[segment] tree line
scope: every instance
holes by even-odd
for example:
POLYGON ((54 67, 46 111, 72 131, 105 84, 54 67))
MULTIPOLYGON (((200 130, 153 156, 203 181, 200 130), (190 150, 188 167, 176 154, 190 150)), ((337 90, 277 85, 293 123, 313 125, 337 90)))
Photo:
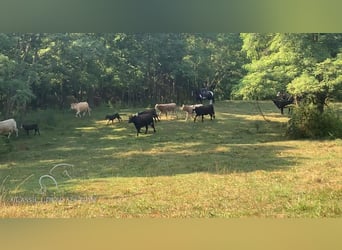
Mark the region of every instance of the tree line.
POLYGON ((88 101, 91 106, 109 102, 115 105, 151 105, 158 102, 193 102, 195 93, 198 89, 205 87, 215 92, 215 99, 266 99, 274 97, 278 91, 286 91, 293 95, 307 95, 309 100, 322 111, 327 98, 342 99, 341 85, 342 81, 342 34, 327 34, 245 33, 241 34, 237 33, 0 33, 0 117, 4 118, 23 112, 28 108, 64 108, 69 106, 72 101, 88 101))

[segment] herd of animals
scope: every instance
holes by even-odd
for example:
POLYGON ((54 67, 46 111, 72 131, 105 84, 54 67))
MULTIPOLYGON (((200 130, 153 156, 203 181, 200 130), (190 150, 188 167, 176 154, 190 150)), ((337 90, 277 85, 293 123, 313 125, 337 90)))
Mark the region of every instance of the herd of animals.
MULTIPOLYGON (((137 132, 137 137, 141 132, 141 128, 145 127, 145 135, 148 131, 148 126, 152 127, 153 131, 156 132, 155 126, 155 122, 159 121, 162 114, 166 116, 171 113, 176 113, 178 108, 176 103, 166 103, 162 104, 156 104, 154 108, 145 110, 129 116, 128 123, 133 123, 135 127, 137 132)), ((204 115, 210 115, 211 121, 215 116, 214 108, 213 104, 206 105, 200 104, 196 104, 194 105, 183 105, 179 108, 186 113, 186 121, 189 116, 195 115, 194 122, 196 122, 197 117, 201 115, 203 123, 204 115)), ((75 117, 81 117, 86 115, 86 114, 90 115, 91 109, 87 102, 82 102, 78 103, 72 103, 70 108, 76 110, 75 117)), ((115 113, 111 115, 106 115, 105 118, 107 120, 107 124, 113 123, 116 118, 119 122, 123 121, 119 113, 115 113)))
MULTIPOLYGON (((145 127, 145 135, 148 131, 148 126, 152 127, 154 132, 156 132, 155 127, 155 122, 160 121, 161 114, 165 114, 166 118, 168 114, 173 113, 175 114, 178 108, 176 103, 167 103, 163 104, 156 104, 154 108, 145 110, 129 116, 128 123, 133 123, 135 127, 137 132, 137 137, 141 132, 141 128, 145 127)), ((179 108, 186 113, 186 121, 189 116, 194 116, 194 123, 199 115, 201 116, 203 121, 205 115, 210 115, 211 121, 215 116, 214 108, 213 104, 206 105, 200 104, 193 105, 183 105, 179 108)), ((11 118, 0 122, 0 134, 5 134, 9 138, 14 132, 18 137, 18 128, 15 119, 11 118)), ((91 109, 88 102, 79 102, 77 103, 72 103, 70 107, 71 109, 76 111, 75 117, 84 117, 87 113, 90 117, 91 109)), ((30 130, 34 130, 34 135, 40 135, 38 124, 34 123, 32 124, 22 124, 21 128, 26 131, 27 135, 29 135, 30 130)), ((113 113, 115 114, 105 116, 105 120, 107 120, 107 126, 110 122, 113 123, 116 118, 120 123, 122 119, 119 113, 113 113)))
MULTIPOLYGON (((147 133, 149 125, 152 127, 154 132, 156 132, 155 127, 155 122, 160 121, 160 115, 164 113, 167 118, 168 113, 175 113, 178 108, 176 103, 166 103, 164 104, 156 104, 154 108, 142 111, 136 114, 129 116, 128 123, 133 123, 137 132, 137 137, 141 132, 141 128, 145 127, 145 134, 147 133)), ((194 116, 194 122, 196 122, 197 117, 201 115, 203 123, 204 115, 210 115, 211 120, 216 117, 213 104, 214 99, 213 92, 202 89, 196 100, 201 102, 201 104, 187 105, 183 105, 179 108, 185 112, 186 116, 185 120, 187 120, 189 116, 194 116), (210 101, 208 105, 203 105, 202 101, 206 99, 210 101)), ((5 134, 9 139, 12 133, 15 133, 18 137, 18 130, 16 121, 12 118, 0 122, 0 134, 5 134)), ((283 115, 283 108, 290 107, 294 102, 293 97, 285 93, 279 92, 276 99, 272 100, 275 105, 279 108, 283 115)), ((87 114, 90 116, 91 109, 87 102, 80 102, 76 103, 71 103, 71 109, 76 111, 75 117, 81 117, 87 114)), ((34 130, 34 135, 40 135, 38 124, 34 123, 32 124, 22 124, 21 127, 29 136, 29 131, 34 130)), ((107 124, 113 123, 116 118, 120 123, 122 119, 119 113, 116 113, 111 115, 106 115, 107 124)))

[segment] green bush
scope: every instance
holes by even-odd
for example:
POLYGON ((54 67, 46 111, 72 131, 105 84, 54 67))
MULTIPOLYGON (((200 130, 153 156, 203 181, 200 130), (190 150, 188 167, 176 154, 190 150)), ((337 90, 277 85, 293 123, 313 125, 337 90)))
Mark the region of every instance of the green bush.
POLYGON ((327 107, 323 113, 319 112, 314 106, 310 105, 302 105, 302 106, 294 108, 292 113, 291 118, 288 123, 287 131, 286 133, 288 137, 293 139, 308 138, 314 139, 323 138, 342 138, 342 121, 337 112, 331 108, 327 107))

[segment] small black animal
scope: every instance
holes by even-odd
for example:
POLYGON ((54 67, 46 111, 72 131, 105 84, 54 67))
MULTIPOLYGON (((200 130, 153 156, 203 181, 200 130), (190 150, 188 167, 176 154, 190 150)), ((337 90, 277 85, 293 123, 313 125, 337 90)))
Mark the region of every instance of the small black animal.
POLYGON ((118 113, 116 113, 112 115, 106 115, 105 118, 107 121, 108 119, 107 124, 111 121, 113 125, 114 119, 117 119, 120 123, 122 120, 122 119, 118 113))
POLYGON ((40 136, 40 132, 39 129, 38 124, 23 124, 22 127, 26 132, 28 136, 29 135, 29 131, 32 130, 36 131, 35 132, 34 135, 36 135, 38 133, 40 136))

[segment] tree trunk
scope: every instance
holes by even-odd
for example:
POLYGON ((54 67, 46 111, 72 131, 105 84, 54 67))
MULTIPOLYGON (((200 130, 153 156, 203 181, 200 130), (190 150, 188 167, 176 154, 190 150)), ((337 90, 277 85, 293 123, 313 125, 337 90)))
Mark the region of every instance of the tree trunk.
POLYGON ((319 92, 321 93, 317 93, 315 97, 315 101, 314 104, 316 105, 317 109, 320 113, 323 113, 324 111, 324 105, 326 104, 327 96, 327 92, 319 92))

